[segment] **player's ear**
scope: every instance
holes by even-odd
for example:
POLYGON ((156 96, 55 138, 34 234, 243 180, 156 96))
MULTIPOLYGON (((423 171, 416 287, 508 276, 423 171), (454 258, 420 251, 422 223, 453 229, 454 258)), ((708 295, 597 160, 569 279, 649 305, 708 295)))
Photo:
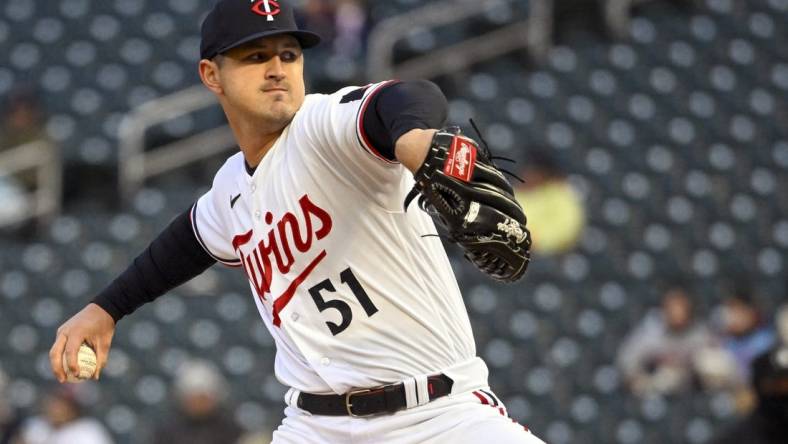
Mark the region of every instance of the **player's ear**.
POLYGON ((222 94, 222 89, 220 81, 220 68, 217 62, 210 60, 204 59, 199 62, 199 73, 202 83, 210 90, 217 94, 222 94))

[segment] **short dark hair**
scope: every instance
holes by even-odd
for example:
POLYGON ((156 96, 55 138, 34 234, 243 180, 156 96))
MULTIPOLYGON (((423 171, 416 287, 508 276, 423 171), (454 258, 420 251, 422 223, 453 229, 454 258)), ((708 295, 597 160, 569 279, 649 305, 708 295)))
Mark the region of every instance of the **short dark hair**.
POLYGON ((657 287, 659 289, 660 293, 664 294, 672 290, 681 290, 687 293, 691 293, 691 283, 690 279, 686 276, 682 274, 676 274, 669 276, 662 279, 658 282, 657 287))
POLYGON ((728 284, 728 289, 726 299, 731 301, 735 301, 748 306, 755 307, 757 306, 753 293, 751 284, 747 278, 738 278, 728 284))

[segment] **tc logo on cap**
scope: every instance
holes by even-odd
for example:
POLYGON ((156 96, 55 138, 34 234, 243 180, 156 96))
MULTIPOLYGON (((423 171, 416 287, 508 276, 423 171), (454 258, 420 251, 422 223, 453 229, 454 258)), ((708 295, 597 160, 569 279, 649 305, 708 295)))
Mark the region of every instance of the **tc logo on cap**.
POLYGON ((253 4, 251 10, 255 13, 262 16, 266 16, 268 21, 274 21, 274 16, 278 15, 281 11, 279 1, 275 0, 252 0, 253 4))

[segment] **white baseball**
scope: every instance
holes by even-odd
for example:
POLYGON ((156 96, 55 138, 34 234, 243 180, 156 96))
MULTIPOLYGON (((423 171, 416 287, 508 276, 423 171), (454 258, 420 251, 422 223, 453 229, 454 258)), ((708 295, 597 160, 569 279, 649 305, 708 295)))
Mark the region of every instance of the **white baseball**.
POLYGON ((66 382, 80 382, 92 378, 96 371, 97 367, 97 355, 91 347, 83 343, 80 347, 78 352, 77 359, 79 368, 79 372, 77 375, 73 375, 68 368, 65 352, 63 356, 63 367, 67 377, 66 382))

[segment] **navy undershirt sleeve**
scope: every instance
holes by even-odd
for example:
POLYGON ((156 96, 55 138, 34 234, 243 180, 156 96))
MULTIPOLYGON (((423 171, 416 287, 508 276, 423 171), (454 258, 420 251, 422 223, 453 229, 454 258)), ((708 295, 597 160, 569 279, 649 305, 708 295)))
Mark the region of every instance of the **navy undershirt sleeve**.
POLYGON ((424 80, 397 82, 387 86, 376 94, 372 99, 363 118, 364 129, 379 153, 389 160, 396 161, 395 150, 396 141, 404 134, 414 129, 434 129, 441 128, 446 122, 448 111, 448 105, 446 97, 437 85, 430 81, 424 80))
POLYGON ((173 221, 132 263, 126 270, 91 301, 109 313, 116 322, 146 303, 150 302, 174 288, 196 277, 216 262, 200 245, 193 232, 188 210, 177 217, 173 221))

